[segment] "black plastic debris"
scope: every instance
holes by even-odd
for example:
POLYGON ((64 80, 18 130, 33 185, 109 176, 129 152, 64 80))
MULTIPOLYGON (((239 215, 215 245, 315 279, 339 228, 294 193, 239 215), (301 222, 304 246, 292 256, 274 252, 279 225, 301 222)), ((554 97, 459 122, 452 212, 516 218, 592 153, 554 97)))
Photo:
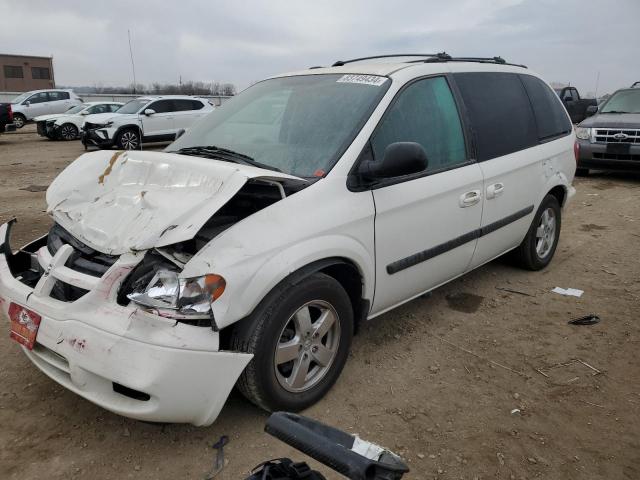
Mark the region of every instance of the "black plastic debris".
POLYGON ((211 447, 216 450, 216 453, 211 471, 204 476, 203 480, 210 480, 214 478, 217 474, 221 472, 224 467, 224 446, 228 444, 229 440, 228 436, 224 435, 215 443, 211 447))
POLYGON ((600 318, 595 314, 590 314, 570 320, 568 323, 574 325, 592 325, 596 324, 600 322, 600 318))

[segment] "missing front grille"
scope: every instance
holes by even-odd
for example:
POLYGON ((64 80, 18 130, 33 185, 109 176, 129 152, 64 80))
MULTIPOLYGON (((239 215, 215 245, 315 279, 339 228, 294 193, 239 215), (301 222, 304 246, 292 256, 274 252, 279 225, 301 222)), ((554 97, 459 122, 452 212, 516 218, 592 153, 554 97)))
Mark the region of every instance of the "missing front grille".
POLYGON ((149 401, 151 397, 149 394, 133 389, 117 383, 113 382, 112 385, 113 391, 127 397, 140 401, 149 401))

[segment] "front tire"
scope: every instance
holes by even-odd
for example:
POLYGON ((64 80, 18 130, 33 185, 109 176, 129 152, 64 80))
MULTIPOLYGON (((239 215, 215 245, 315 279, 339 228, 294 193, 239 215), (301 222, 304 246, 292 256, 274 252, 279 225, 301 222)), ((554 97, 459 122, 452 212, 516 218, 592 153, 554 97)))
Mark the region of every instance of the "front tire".
POLYGON ((116 144, 119 149, 126 150, 137 150, 141 148, 141 141, 140 134, 138 130, 131 128, 129 128, 124 130, 119 133, 116 140, 116 144))
POLYGON ((339 376, 346 362, 353 334, 353 310, 347 292, 334 278, 321 273, 316 273, 294 284, 286 281, 274 289, 261 303, 251 317, 235 328, 231 338, 232 348, 247 353, 253 353, 254 357, 238 380, 237 387, 244 396, 261 408, 268 410, 299 411, 316 403, 328 392, 339 376))
POLYGON ((23 115, 18 113, 14 113, 13 118, 13 122, 17 129, 23 128, 26 123, 26 117, 23 115))
POLYGON ((78 128, 74 125, 70 123, 66 123, 61 126, 59 131, 59 135, 60 139, 67 141, 74 140, 78 138, 78 128))
POLYGON ((545 268, 551 261, 554 255, 559 239, 561 227, 561 209, 557 197, 547 193, 538 209, 526 236, 515 252, 518 263, 524 268, 535 271, 545 268))

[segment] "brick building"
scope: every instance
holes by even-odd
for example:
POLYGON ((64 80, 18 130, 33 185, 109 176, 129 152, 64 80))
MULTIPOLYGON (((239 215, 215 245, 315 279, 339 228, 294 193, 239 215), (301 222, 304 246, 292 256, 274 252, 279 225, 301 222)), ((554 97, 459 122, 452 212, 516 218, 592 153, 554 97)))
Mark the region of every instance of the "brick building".
POLYGON ((55 88, 55 83, 52 57, 44 57, 20 55, 0 54, 0 91, 13 92, 20 92, 41 89, 55 88))

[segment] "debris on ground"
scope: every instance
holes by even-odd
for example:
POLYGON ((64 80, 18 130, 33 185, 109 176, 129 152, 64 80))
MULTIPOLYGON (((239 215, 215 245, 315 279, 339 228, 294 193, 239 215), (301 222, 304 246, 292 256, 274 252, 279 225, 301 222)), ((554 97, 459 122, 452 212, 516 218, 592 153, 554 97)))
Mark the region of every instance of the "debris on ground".
POLYGON ((569 288, 565 289, 560 287, 555 287, 552 291, 553 293, 557 293, 562 295, 569 296, 581 297, 584 292, 585 291, 573 288, 569 288))
POLYGON ((42 192, 47 190, 48 186, 44 185, 29 185, 29 186, 21 188, 20 189, 20 190, 32 192, 42 192))
POLYGON ((600 322, 600 318, 595 314, 589 314, 584 316, 573 319, 568 321, 569 324, 575 325, 579 325, 583 326, 596 324, 600 322))
POLYGON ((212 445, 212 448, 216 450, 216 453, 211 471, 204 475, 203 480, 211 480, 222 471, 225 465, 224 456, 224 446, 228 444, 229 440, 228 435, 223 435, 217 442, 212 445))
POLYGON ((496 286, 495 288, 498 290, 504 291, 506 292, 513 293, 525 296, 534 297, 535 295, 519 290, 507 287, 496 286))

